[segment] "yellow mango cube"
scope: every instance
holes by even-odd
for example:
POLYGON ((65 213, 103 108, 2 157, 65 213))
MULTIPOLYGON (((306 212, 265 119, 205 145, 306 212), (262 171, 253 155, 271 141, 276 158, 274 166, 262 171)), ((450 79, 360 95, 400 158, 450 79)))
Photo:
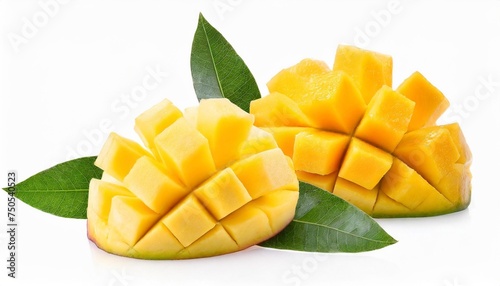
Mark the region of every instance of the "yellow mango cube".
POLYGON ((87 234, 90 239, 97 242, 98 246, 102 248, 107 246, 107 239, 109 232, 109 228, 107 224, 107 217, 105 220, 99 217, 96 213, 92 208, 87 208, 87 234))
POLYGON ((304 59, 297 64, 291 67, 282 70, 271 79, 267 84, 270 93, 278 92, 287 96, 296 101, 302 100, 309 87, 308 85, 311 78, 317 75, 323 74, 329 71, 330 69, 325 62, 311 59, 304 59))
POLYGON ((366 189, 373 189, 387 172, 391 167, 394 158, 388 153, 356 138, 352 138, 339 171, 339 177, 350 181, 366 189))
POLYGON ((200 238, 179 253, 179 258, 189 258, 194 256, 199 257, 206 257, 218 255, 221 253, 228 253, 237 251, 240 247, 227 232, 222 225, 218 224, 217 225, 200 238))
POLYGON ((123 181, 126 187, 140 199, 152 210, 159 214, 164 214, 186 195, 189 193, 188 189, 172 179, 164 172, 162 167, 153 159, 147 156, 143 156, 137 160, 129 173, 124 179, 123 181))
POLYGON ((294 149, 295 141, 297 134, 304 132, 313 132, 317 130, 309 127, 270 127, 266 128, 262 128, 272 134, 277 144, 286 156, 292 158, 294 153, 294 149))
POLYGON ((198 239, 215 226, 217 222, 201 203, 195 196, 190 195, 178 204, 162 221, 184 247, 188 246, 198 239))
POLYGON ((198 110, 199 106, 193 106, 185 108, 184 113, 184 117, 188 123, 189 123, 195 128, 197 128, 198 122, 198 110))
POLYGON ((296 170, 303 171, 320 175, 326 175, 335 172, 339 170, 342 157, 349 141, 349 137, 344 135, 328 132, 321 131, 309 132, 308 131, 297 134, 294 143, 293 162, 296 170))
POLYGON ((469 167, 472 161, 472 154, 470 149, 465 139, 465 137, 458 123, 452 123, 441 126, 447 129, 450 133, 452 139, 460 155, 459 159, 455 162, 458 163, 463 164, 469 167))
POLYGON ((316 77, 309 83, 310 87, 305 100, 298 102, 299 106, 306 115, 314 122, 314 126, 326 130, 339 132, 347 134, 351 134, 360 120, 366 108, 366 105, 361 94, 350 77, 346 73, 337 71, 332 71, 316 77))
POLYGON ((195 195, 211 214, 215 219, 220 220, 232 212, 241 207, 248 202, 252 200, 252 198, 248 193, 243 185, 235 174, 232 169, 227 168, 219 172, 193 192, 195 195))
POLYGON ((162 217, 151 210, 139 199, 135 197, 121 196, 113 197, 108 220, 108 224, 110 228, 115 230, 122 236, 124 240, 129 246, 132 246, 162 217))
POLYGON ((415 216, 414 211, 408 208, 399 202, 394 200, 388 196, 382 191, 379 190, 378 194, 377 199, 370 214, 375 217, 398 217, 415 216))
POLYGON ((472 177, 468 166, 463 164, 458 163, 453 165, 453 169, 446 175, 442 178, 436 187, 437 190, 442 194, 460 210, 465 208, 469 205, 471 196, 471 179, 472 177))
POLYGON ((426 199, 413 210, 417 213, 421 213, 427 215, 433 215, 445 213, 452 209, 453 207, 452 203, 444 196, 436 190, 432 190, 429 194, 426 199))
POLYGON ((207 100, 202 100, 198 109, 198 122, 197 127, 203 136, 207 138, 215 164, 218 169, 227 165, 238 158, 240 147, 245 139, 247 138, 254 121, 254 116, 245 112, 225 98, 212 99, 207 105, 207 100))
POLYGON ((393 64, 391 56, 386 55, 379 53, 358 48, 353 46, 345 45, 339 45, 336 52, 333 68, 334 71, 343 71, 350 75, 359 89, 366 104, 368 104, 375 93, 378 90, 385 85, 392 88, 392 68, 393 64))
POLYGON ((397 89, 398 92, 415 102, 415 109, 411 120, 408 129, 410 131, 423 127, 434 125, 439 116, 444 113, 449 106, 449 102, 443 94, 434 86, 419 72, 415 72, 402 83, 397 89))
POLYGON ((250 131, 249 135, 247 139, 240 147, 239 153, 240 157, 244 157, 262 152, 268 150, 277 148, 278 146, 272 134, 260 128, 253 126, 250 131))
POLYGON ((392 153, 408 129, 408 125, 411 120, 415 103, 387 86, 382 86, 375 94, 368 105, 365 113, 355 132, 355 136, 384 150, 392 153))
POLYGON ((456 147, 450 132, 445 128, 438 126, 419 129, 405 134, 397 148, 395 149, 394 154, 408 165, 415 170, 435 187, 443 177, 453 169, 453 165, 459 160, 460 154, 456 147))
POLYGON ((106 246, 111 252, 123 253, 127 253, 127 255, 133 257, 135 253, 135 252, 131 246, 129 241, 127 241, 117 229, 109 226, 109 230, 107 234, 106 241, 107 239, 106 246))
POLYGON ((176 175, 187 187, 191 188, 198 185, 217 171, 212 157, 207 139, 196 129, 187 122, 183 117, 178 120, 163 131, 155 138, 155 143, 164 164, 170 169, 174 171, 176 175), (197 169, 192 167, 197 165, 197 169))
POLYGON ((148 148, 159 158, 154 144, 154 140, 156 136, 182 116, 182 112, 167 99, 165 99, 141 114, 135 119, 135 126, 134 128, 136 132, 140 137, 146 147, 148 148))
POLYGON ((103 220, 107 221, 111 205, 111 201, 114 196, 134 196, 127 188, 111 183, 100 180, 95 178, 91 180, 89 186, 89 200, 88 209, 90 209, 103 220))
POLYGON ((246 158, 236 163, 230 167, 244 186, 252 198, 255 199, 269 192, 283 189, 294 190, 298 190, 298 182, 293 169, 287 168, 290 164, 280 149, 271 149, 246 158))
POLYGON ((273 92, 259 99, 255 100, 250 103, 250 111, 255 117, 255 126, 266 126, 270 127, 275 126, 311 126, 311 122, 298 106, 298 104, 288 97, 278 92, 273 92))
POLYGON ((250 203, 252 206, 261 210, 265 213, 269 221, 269 224, 273 232, 278 232, 282 230, 287 221, 291 221, 294 216, 294 211, 296 207, 296 203, 298 199, 299 193, 295 190, 281 190, 272 192, 262 196, 255 200, 250 203))
POLYGON ((95 162, 95 165, 111 176, 120 181, 123 180, 137 160, 138 159, 143 156, 151 156, 150 153, 143 148, 137 143, 129 139, 123 137, 113 132, 112 132, 107 139, 98 156, 95 162))
POLYGON ((137 258, 157 259, 161 259, 164 257, 172 256, 176 256, 184 247, 171 232, 163 223, 156 223, 133 247, 137 254, 137 258))
POLYGON ((252 204, 247 204, 223 219, 221 222, 223 226, 240 247, 247 247, 253 244, 254 242, 251 238, 254 236, 250 234, 258 234, 256 240, 259 242, 263 241, 265 238, 270 236, 273 232, 271 228, 269 220, 265 212, 252 204))
POLYGON ((428 183, 422 176, 399 159, 395 158, 391 168, 387 174, 384 177, 381 182, 380 190, 396 201, 404 205, 410 209, 414 209, 424 201, 432 192, 436 192, 435 188, 428 183))

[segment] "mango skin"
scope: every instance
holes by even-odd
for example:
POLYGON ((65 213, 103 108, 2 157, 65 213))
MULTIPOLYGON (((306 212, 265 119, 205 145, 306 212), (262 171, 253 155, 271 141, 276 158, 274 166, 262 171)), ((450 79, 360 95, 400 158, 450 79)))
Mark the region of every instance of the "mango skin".
POLYGON ((254 126, 254 116, 243 111, 226 99, 210 99, 202 101, 198 107, 188 109, 185 115, 166 99, 137 117, 135 129, 146 147, 112 132, 94 163, 104 171, 102 178, 90 180, 87 228, 88 238, 104 251, 123 256, 144 259, 186 259, 219 255, 238 251, 259 243, 277 234, 293 219, 298 198, 298 180, 293 168, 292 159, 284 154, 271 134, 254 126))
POLYGON ((374 217, 413 217, 438 215, 463 210, 470 204, 472 175, 470 171, 472 155, 459 125, 455 123, 438 126, 435 122, 450 104, 445 96, 419 72, 413 73, 396 88, 392 90, 392 57, 382 54, 346 45, 339 45, 332 70, 327 64, 317 60, 306 59, 277 73, 267 84, 272 100, 266 96, 251 103, 249 112, 256 117, 257 125, 272 133, 281 149, 293 159, 298 178, 334 194, 352 203, 374 217), (344 144, 334 144, 333 138, 347 138, 344 144), (278 117, 274 108, 279 106, 281 111, 278 117))

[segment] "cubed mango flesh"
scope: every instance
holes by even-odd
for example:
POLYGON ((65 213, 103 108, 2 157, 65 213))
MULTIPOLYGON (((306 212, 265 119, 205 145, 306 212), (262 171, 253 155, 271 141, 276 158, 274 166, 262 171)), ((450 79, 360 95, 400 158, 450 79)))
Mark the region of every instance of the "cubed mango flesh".
POLYGON ((434 125, 436 121, 444 112, 449 106, 449 102, 441 91, 439 90, 433 85, 419 72, 415 72, 406 79, 396 90, 411 100, 415 102, 415 109, 409 125, 408 130, 414 130, 422 127, 434 125))
POLYGON ((182 117, 182 112, 168 100, 166 99, 155 105, 151 110, 150 110, 139 115, 135 120, 135 126, 134 128, 136 132, 140 137, 146 147, 148 148, 159 158, 154 142, 154 138, 162 131, 173 123, 179 118, 182 117))
POLYGON ((95 165, 111 176, 120 181, 122 181, 139 158, 143 156, 151 156, 151 154, 140 145, 132 140, 123 137, 113 132, 112 132, 107 139, 96 160, 95 165))
POLYGON ((252 155, 268 150, 273 149, 278 147, 277 143, 272 134, 263 129, 252 126, 248 137, 245 141, 240 147, 239 153, 241 157, 252 155))
POLYGON ((314 122, 314 126, 326 130, 349 134, 353 132, 355 128, 362 116, 366 108, 366 105, 359 91, 352 80, 346 73, 337 71, 332 71, 315 77, 309 83, 309 88, 302 101, 298 102, 299 106, 310 119, 314 122))
POLYGON ((254 116, 244 111, 240 108, 232 103, 227 98, 217 98, 210 101, 201 101, 198 109, 197 124, 197 129, 204 137, 208 139, 211 154, 215 163, 216 168, 219 169, 226 166, 239 157, 239 151, 240 147, 248 136, 254 121, 254 116))
POLYGON ((301 101, 309 87, 308 88, 309 82, 313 77, 331 71, 327 64, 320 60, 304 59, 294 66, 284 69, 274 76, 266 85, 271 93, 276 92, 287 95, 295 101, 301 101))
POLYGON ((202 135, 198 130, 187 122, 184 118, 180 118, 155 137, 155 144, 163 163, 167 170, 171 170, 184 185, 191 188, 197 186, 207 178, 216 172, 216 167, 212 156, 207 138, 202 135), (197 165, 197 169, 192 167, 197 165))
POLYGON ((440 126, 433 126, 412 131, 405 134, 394 152, 394 154, 424 177, 433 186, 437 185, 444 176, 451 171, 454 165, 460 159, 460 154, 448 129, 440 126))
POLYGON ((187 196, 184 200, 177 205, 169 214, 169 215, 162 219, 162 223, 166 225, 169 230, 171 230, 174 235, 184 247, 187 247, 215 226, 217 222, 215 219, 203 205, 195 196, 187 196))
POLYGON ((418 206, 428 197, 430 193, 436 191, 434 187, 429 184, 420 174, 400 160, 398 158, 394 159, 392 167, 387 174, 382 180, 380 190, 394 200, 399 202, 410 209, 414 209, 418 206))
POLYGON ((385 85, 392 88, 392 66, 393 64, 392 57, 390 56, 348 45, 339 45, 336 52, 333 68, 334 71, 343 71, 351 76, 353 80, 356 84, 366 103, 368 104, 375 93, 378 90, 385 85))
POLYGON ((311 122, 307 116, 302 112, 297 103, 288 97, 278 92, 273 92, 257 101, 252 101, 250 105, 250 111, 255 117, 255 124, 261 126, 311 126, 311 122))
POLYGON ((362 139, 371 144, 388 152, 392 153, 408 129, 408 125, 411 119, 415 103, 387 86, 384 86, 377 91, 368 105, 365 113, 355 132, 355 137, 362 139))
POLYGON ((275 139, 277 144, 284 154, 291 158, 293 158, 295 142, 296 135, 303 132, 314 132, 318 129, 307 127, 292 127, 282 126, 280 127, 268 127, 262 128, 272 134, 275 139))
POLYGON ((180 184, 168 176, 162 169, 161 165, 157 163, 158 162, 148 156, 144 156, 138 159, 123 181, 125 185, 131 192, 145 203, 149 208, 157 213, 161 214, 172 208, 175 204, 187 194, 186 189, 180 184), (143 179, 148 177, 148 180, 143 179))
POLYGON ((349 180, 367 189, 373 189, 380 181, 392 166, 393 158, 390 153, 388 153, 365 142, 356 138, 353 138, 346 151, 339 173, 339 177, 349 180))
POLYGON ((444 95, 421 74, 417 71, 404 81, 396 90, 392 90, 392 57, 387 55, 347 45, 339 45, 332 69, 318 60, 306 59, 277 73, 268 83, 269 95, 252 102, 250 112, 255 115, 257 125, 272 134, 285 154, 293 159, 295 171, 299 179, 337 195, 357 206, 374 217, 404 217, 437 215, 461 210, 467 207, 471 198, 471 152, 459 125, 455 123, 438 126, 435 122, 450 104, 444 95))
POLYGON ((237 251, 259 243, 278 233, 293 219, 298 198, 298 180, 293 168, 292 159, 286 156, 278 146, 272 134, 253 125, 254 116, 243 111, 225 99, 208 99, 202 101, 198 107, 188 109, 188 118, 178 113, 178 109, 166 100, 144 112, 136 122, 136 129, 147 148, 112 132, 95 162, 104 171, 103 178, 90 181, 87 215, 88 237, 100 248, 114 254, 145 259, 183 259, 219 255, 237 251))
POLYGON ((349 137, 345 135, 330 132, 320 131, 309 132, 305 131, 296 135, 294 145, 293 160, 295 169, 301 171, 322 175, 326 175, 335 172, 339 170, 341 161, 343 156, 343 152, 349 142, 349 137))

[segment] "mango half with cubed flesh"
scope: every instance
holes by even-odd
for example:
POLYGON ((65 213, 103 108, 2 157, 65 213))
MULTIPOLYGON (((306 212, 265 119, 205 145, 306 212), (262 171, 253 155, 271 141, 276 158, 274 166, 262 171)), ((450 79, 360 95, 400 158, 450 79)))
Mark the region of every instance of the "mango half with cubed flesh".
POLYGON ((437 126, 436 121, 450 104, 444 95, 419 72, 412 73, 396 90, 392 89, 392 57, 346 45, 339 45, 332 70, 323 61, 306 59, 291 67, 284 69, 274 76, 267 84, 270 94, 251 103, 250 113, 255 115, 255 124, 272 133, 283 152, 292 158, 299 179, 324 189, 352 203, 374 217, 428 216, 447 213, 465 209, 469 204, 471 196, 471 153, 458 123, 437 126))
POLYGON ((94 163, 104 171, 102 179, 93 179, 90 183, 88 210, 88 237, 100 248, 108 252, 124 256, 147 259, 177 259, 213 256, 237 251, 264 241, 281 231, 293 218, 298 197, 298 180, 291 161, 278 147, 272 135, 254 126, 254 116, 245 112, 226 99, 209 99, 201 101, 199 106, 187 109, 185 115, 169 101, 164 100, 136 118, 135 128, 146 148, 135 142, 112 132, 94 163))

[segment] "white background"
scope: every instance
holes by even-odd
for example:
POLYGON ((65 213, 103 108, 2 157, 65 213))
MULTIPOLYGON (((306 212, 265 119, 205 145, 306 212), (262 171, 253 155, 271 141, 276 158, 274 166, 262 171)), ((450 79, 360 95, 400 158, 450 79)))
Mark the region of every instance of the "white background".
MULTIPOLYGON (((451 103, 450 111, 440 122, 459 121, 473 152, 473 198, 469 209, 459 213, 432 218, 379 220, 380 224, 400 242, 392 246, 367 253, 317 255, 310 253, 279 251, 255 247, 239 253, 213 258, 183 261, 146 261, 123 258, 104 253, 87 240, 85 221, 59 218, 39 211, 18 201, 18 279, 7 278, 7 234, 0 225, 0 285, 109 285, 120 286, 153 285, 399 285, 500 285, 500 188, 498 183, 500 154, 499 147, 500 115, 500 1, 420 1, 258 1, 228 0, 206 1, 54 1, 0 1, 0 185, 6 185, 8 170, 17 170, 19 181, 71 157, 97 154, 110 129, 128 137, 137 138, 132 129, 134 117, 166 96, 181 108, 196 104, 189 67, 191 43, 200 11, 230 41, 254 74, 263 94, 267 92, 265 84, 276 72, 307 57, 322 59, 331 65, 338 43, 352 44, 392 55, 394 62, 394 87, 415 70, 420 71, 447 96, 451 103)), ((7 195, 0 194, 0 222, 6 226, 7 195)))

